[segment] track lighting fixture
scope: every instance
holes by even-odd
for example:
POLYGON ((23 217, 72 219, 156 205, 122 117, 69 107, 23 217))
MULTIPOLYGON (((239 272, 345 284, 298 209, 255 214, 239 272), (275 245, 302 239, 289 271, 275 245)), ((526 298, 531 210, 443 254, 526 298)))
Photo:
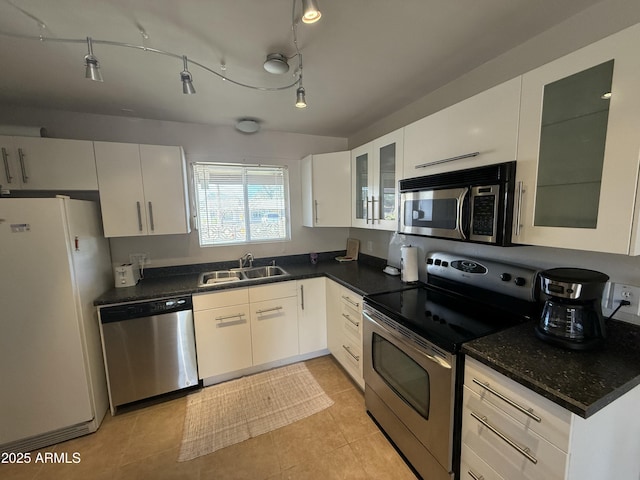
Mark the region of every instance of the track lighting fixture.
POLYGON ((317 22, 321 17, 321 13, 318 7, 316 0, 302 0, 303 10, 302 19, 303 23, 307 23, 308 24, 317 22))
POLYGON ((103 79, 101 74, 100 69, 99 63, 97 59, 93 54, 92 41, 91 37, 87 37, 88 54, 84 57, 86 69, 85 72, 85 77, 94 81, 103 82, 103 79))
MULTIPOLYGON (((122 47, 135 49, 151 53, 182 59, 184 68, 180 73, 184 94, 192 95, 196 93, 193 83, 193 77, 188 68, 189 63, 198 67, 220 78, 228 83, 255 90, 264 91, 280 91, 296 87, 296 107, 303 108, 307 106, 305 98, 305 90, 302 83, 302 56, 298 45, 297 34, 297 26, 301 20, 305 23, 313 23, 320 19, 321 13, 318 8, 317 0, 292 0, 292 26, 294 39, 295 53, 291 57, 281 53, 274 53, 268 54, 263 66, 266 71, 276 74, 283 74, 289 71, 289 60, 298 57, 298 68, 294 75, 294 80, 286 85, 274 87, 258 86, 237 81, 227 77, 224 67, 221 73, 203 64, 187 58, 187 56, 149 47, 146 43, 149 36, 140 25, 137 25, 142 36, 143 45, 139 45, 109 40, 94 40, 91 36, 85 39, 48 37, 44 35, 27 35, 1 31, 0 35, 42 42, 69 43, 86 43, 88 51, 84 58, 85 66, 85 77, 94 81, 103 82, 100 68, 100 64, 93 51, 93 43, 115 47, 122 47), (296 5, 302 5, 302 14, 296 15, 296 5)), ((22 13, 35 20, 41 30, 46 29, 46 24, 27 12, 19 9, 22 13)))
POLYGON ((188 62, 186 56, 182 56, 184 69, 180 74, 180 77, 183 84, 183 94, 191 95, 197 93, 192 83, 192 76, 188 69, 188 62))

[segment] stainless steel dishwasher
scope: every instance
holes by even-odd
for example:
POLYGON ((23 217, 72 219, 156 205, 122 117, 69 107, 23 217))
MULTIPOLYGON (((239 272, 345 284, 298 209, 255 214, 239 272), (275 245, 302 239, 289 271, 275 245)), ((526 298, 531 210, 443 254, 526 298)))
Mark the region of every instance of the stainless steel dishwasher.
POLYGON ((114 414, 118 406, 170 392, 198 385, 198 378, 191 296, 184 296, 166 299, 115 305, 101 308, 99 314, 111 410, 114 414))

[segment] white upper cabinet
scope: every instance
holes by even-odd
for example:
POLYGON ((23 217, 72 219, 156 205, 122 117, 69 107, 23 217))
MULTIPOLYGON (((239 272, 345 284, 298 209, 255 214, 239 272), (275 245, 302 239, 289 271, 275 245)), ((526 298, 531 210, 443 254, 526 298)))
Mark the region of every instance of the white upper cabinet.
POLYGON ((640 253, 637 235, 638 219, 636 204, 640 146, 640 90, 637 85, 640 78, 640 57, 636 51, 640 41, 640 25, 636 25, 525 74, 522 81, 521 115, 518 146, 517 173, 519 198, 514 225, 514 242, 534 245, 636 255, 640 253))
POLYGON ((351 223, 352 227, 371 228, 395 231, 397 227, 398 201, 398 182, 402 176, 403 166, 404 138, 404 129, 399 129, 353 150, 351 154, 351 166, 352 216, 351 223))
POLYGON ((351 197, 350 184, 351 180, 350 169, 350 153, 346 151, 323 154, 309 155, 301 160, 301 179, 303 226, 312 227, 351 227, 350 208, 351 197))
POLYGON ((517 77, 406 126, 404 130, 404 161, 403 178, 410 178, 448 171, 510 161, 516 159, 521 79, 517 77))
POLYGON ((181 147, 145 145, 103 142, 95 142, 96 164, 98 173, 100 197, 105 237, 114 237, 189 233, 189 221, 184 154, 181 147))
POLYGON ((31 137, 0 136, 0 149, 2 160, 0 171, 0 184, 3 189, 46 190, 97 190, 98 186, 97 181, 93 142, 89 141, 31 137))

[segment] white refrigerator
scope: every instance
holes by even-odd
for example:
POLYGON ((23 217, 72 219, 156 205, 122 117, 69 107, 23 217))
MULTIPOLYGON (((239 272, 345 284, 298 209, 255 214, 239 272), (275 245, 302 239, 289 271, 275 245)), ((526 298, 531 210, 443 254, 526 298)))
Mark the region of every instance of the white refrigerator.
POLYGON ((97 316, 93 301, 112 286, 113 280, 108 241, 103 237, 98 207, 94 202, 77 200, 60 196, 55 198, 0 198, 0 451, 27 451, 47 446, 97 430, 108 408, 108 398, 97 316))

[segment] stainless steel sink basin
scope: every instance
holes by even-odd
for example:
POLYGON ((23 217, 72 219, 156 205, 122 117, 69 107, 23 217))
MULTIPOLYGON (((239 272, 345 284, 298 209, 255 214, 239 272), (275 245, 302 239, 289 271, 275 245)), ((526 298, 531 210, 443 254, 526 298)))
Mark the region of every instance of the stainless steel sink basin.
POLYGON ((237 282, 263 278, 267 278, 276 276, 289 275, 285 270, 278 266, 264 266, 262 267, 253 267, 237 269, 222 270, 202 273, 199 277, 198 282, 198 287, 202 287, 230 282, 237 282))
POLYGON ((246 277, 248 279, 266 278, 275 276, 288 275, 288 273, 279 266, 265 266, 263 267, 254 267, 242 270, 242 272, 246 277))
POLYGON ((245 279, 240 271, 226 270, 221 270, 219 271, 207 272, 200 275, 198 282, 199 287, 216 284, 228 282, 235 282, 245 279))

